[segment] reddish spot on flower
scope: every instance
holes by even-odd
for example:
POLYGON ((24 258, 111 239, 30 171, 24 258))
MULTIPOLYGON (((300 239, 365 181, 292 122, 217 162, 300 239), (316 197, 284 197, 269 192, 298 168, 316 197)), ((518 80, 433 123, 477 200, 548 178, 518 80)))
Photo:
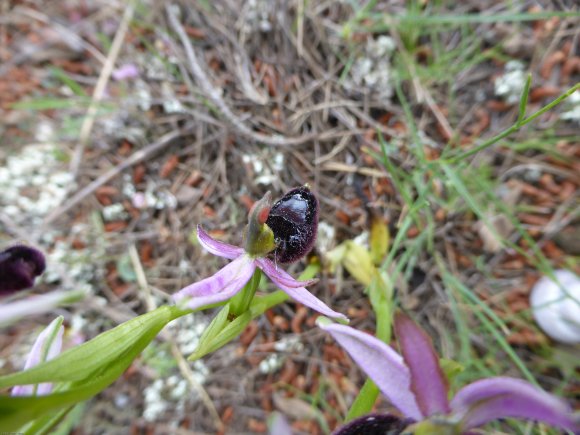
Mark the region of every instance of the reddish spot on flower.
POLYGON ((262 224, 266 223, 267 220, 270 212, 270 208, 265 208, 259 211, 258 220, 260 224, 262 224))

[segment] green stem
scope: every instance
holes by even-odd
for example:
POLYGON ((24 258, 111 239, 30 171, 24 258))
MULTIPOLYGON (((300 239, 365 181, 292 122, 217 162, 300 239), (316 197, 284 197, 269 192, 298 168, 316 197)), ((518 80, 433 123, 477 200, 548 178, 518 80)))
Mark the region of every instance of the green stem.
POLYGON ((572 95, 576 90, 580 89, 580 83, 578 83, 556 99, 532 115, 518 122, 502 132, 495 136, 472 149, 448 160, 449 163, 455 163, 464 159, 494 144, 504 138, 519 130, 519 129, 537 118, 550 110, 572 95))
POLYGON ((369 413, 378 397, 379 393, 379 390, 372 380, 367 379, 364 384, 348 412, 344 422, 350 421, 365 414, 369 413))
POLYGON ((256 269, 252 277, 240 292, 237 293, 230 301, 230 313, 236 316, 236 317, 244 313, 248 310, 253 299, 259 284, 261 277, 261 271, 258 269, 256 269))
MULTIPOLYGON (((387 344, 391 341, 392 308, 392 293, 390 284, 385 281, 378 269, 371 283, 368 287, 369 298, 374 312, 376 316, 376 337, 387 344)), ((348 412, 345 421, 346 422, 366 414, 371 411, 379 395, 379 389, 371 379, 367 379, 364 384, 348 412)))

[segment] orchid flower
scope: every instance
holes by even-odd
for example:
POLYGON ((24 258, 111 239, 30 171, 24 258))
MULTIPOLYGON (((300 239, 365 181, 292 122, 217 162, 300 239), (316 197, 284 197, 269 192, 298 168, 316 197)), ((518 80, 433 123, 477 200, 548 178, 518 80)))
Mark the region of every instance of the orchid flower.
MULTIPOLYGON (((448 386, 429 336, 406 315, 397 314, 394 323, 395 331, 401 350, 401 354, 377 338, 344 325, 336 324, 322 318, 318 322, 320 327, 331 334, 359 366, 376 384, 382 393, 401 413, 403 417, 412 421, 403 432, 410 431, 417 434, 461 434, 494 420, 508 417, 539 421, 578 433, 580 425, 571 408, 560 399, 523 380, 507 377, 494 377, 476 381, 460 389, 452 400, 448 399, 448 386)), ((352 435, 372 432, 357 430, 365 427, 374 428, 381 421, 374 415, 369 415, 353 421, 336 431, 334 435, 352 435)), ((381 433, 387 433, 387 429, 399 434, 400 420, 392 421, 386 419, 381 433)))
POLYGON ((271 208, 269 192, 255 204, 250 212, 249 221, 244 234, 244 248, 235 246, 213 239, 198 225, 197 232, 199 242, 211 254, 233 260, 212 276, 191 284, 173 295, 174 301, 182 303, 191 310, 227 301, 241 291, 253 276, 256 269, 263 271, 272 281, 292 299, 326 316, 338 319, 347 319, 344 315, 333 310, 309 292, 305 287, 315 281, 297 281, 266 256, 274 252, 280 252, 282 257, 289 257, 292 261, 297 259, 297 253, 304 255, 304 245, 311 249, 316 234, 317 210, 307 210, 310 206, 304 198, 306 188, 298 188, 289 192, 284 198, 289 197, 288 201, 280 206, 280 200, 271 208), (291 232, 297 222, 304 217, 309 218, 301 224, 315 227, 301 233, 310 233, 310 238, 299 245, 293 245, 297 240, 291 232), (275 206, 277 220, 282 220, 282 225, 276 221, 270 225, 281 229, 277 235, 267 222, 275 206), (280 215, 287 208, 285 218, 280 215))
MULTIPOLYGON (((39 334, 25 363, 24 370, 26 370, 48 360, 55 358, 61 351, 64 328, 62 324, 64 318, 60 316, 54 320, 39 334)), ((12 396, 33 395, 44 395, 49 394, 52 390, 52 384, 48 383, 43 383, 36 385, 20 385, 13 388, 11 394, 12 396)))
POLYGON ((22 245, 16 245, 0 252, 0 296, 7 295, 33 286, 35 278, 43 273, 45 269, 45 260, 43 254, 35 248, 22 245))

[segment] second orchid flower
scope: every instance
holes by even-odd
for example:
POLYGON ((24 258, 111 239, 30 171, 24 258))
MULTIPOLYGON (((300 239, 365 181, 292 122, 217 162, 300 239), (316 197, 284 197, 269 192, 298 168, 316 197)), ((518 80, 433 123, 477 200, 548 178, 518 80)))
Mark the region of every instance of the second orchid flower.
POLYGON ((319 319, 319 326, 333 336, 359 366, 376 384, 381 391, 402 414, 402 419, 386 416, 369 415, 353 421, 337 431, 334 435, 350 435, 366 433, 363 428, 371 427, 380 429, 387 433, 452 434, 466 433, 493 420, 509 417, 543 422, 556 427, 579 433, 580 425, 570 406, 560 399, 523 380, 507 377, 493 377, 476 381, 460 389, 452 400, 448 400, 448 386, 429 336, 406 315, 398 314, 395 318, 395 331, 401 350, 401 354, 375 337, 347 326, 331 323, 326 319, 319 319))

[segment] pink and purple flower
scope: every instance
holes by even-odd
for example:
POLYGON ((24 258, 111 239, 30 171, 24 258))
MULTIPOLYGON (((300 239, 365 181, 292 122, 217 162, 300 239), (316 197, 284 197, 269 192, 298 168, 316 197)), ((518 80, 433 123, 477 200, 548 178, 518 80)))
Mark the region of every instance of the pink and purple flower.
POLYGON ((283 226, 283 234, 279 233, 277 228, 270 228, 267 223, 271 210, 269 193, 252 207, 244 236, 244 248, 235 246, 213 239, 199 225, 197 229, 198 239, 201 245, 211 254, 233 260, 212 276, 191 284, 173 295, 174 301, 184 303, 189 309, 197 309, 227 301, 237 294, 250 280, 257 268, 265 273, 277 287, 284 291, 292 299, 328 317, 347 320, 346 316, 333 310, 307 290, 306 286, 312 284, 316 280, 298 281, 277 266, 268 255, 287 252, 291 243, 293 251, 289 255, 294 261, 304 255, 311 249, 316 230, 310 229, 310 238, 303 240, 304 245, 298 246, 296 240, 292 237, 290 224, 317 225, 317 202, 311 202, 306 187, 291 190, 284 198, 291 198, 291 203, 277 203, 276 219, 281 220, 287 218, 283 226), (285 210, 290 214, 285 216, 281 213, 285 210), (308 206, 316 208, 309 210, 308 206), (305 213, 310 213, 305 218, 305 213), (285 247, 280 245, 285 242, 285 247))

